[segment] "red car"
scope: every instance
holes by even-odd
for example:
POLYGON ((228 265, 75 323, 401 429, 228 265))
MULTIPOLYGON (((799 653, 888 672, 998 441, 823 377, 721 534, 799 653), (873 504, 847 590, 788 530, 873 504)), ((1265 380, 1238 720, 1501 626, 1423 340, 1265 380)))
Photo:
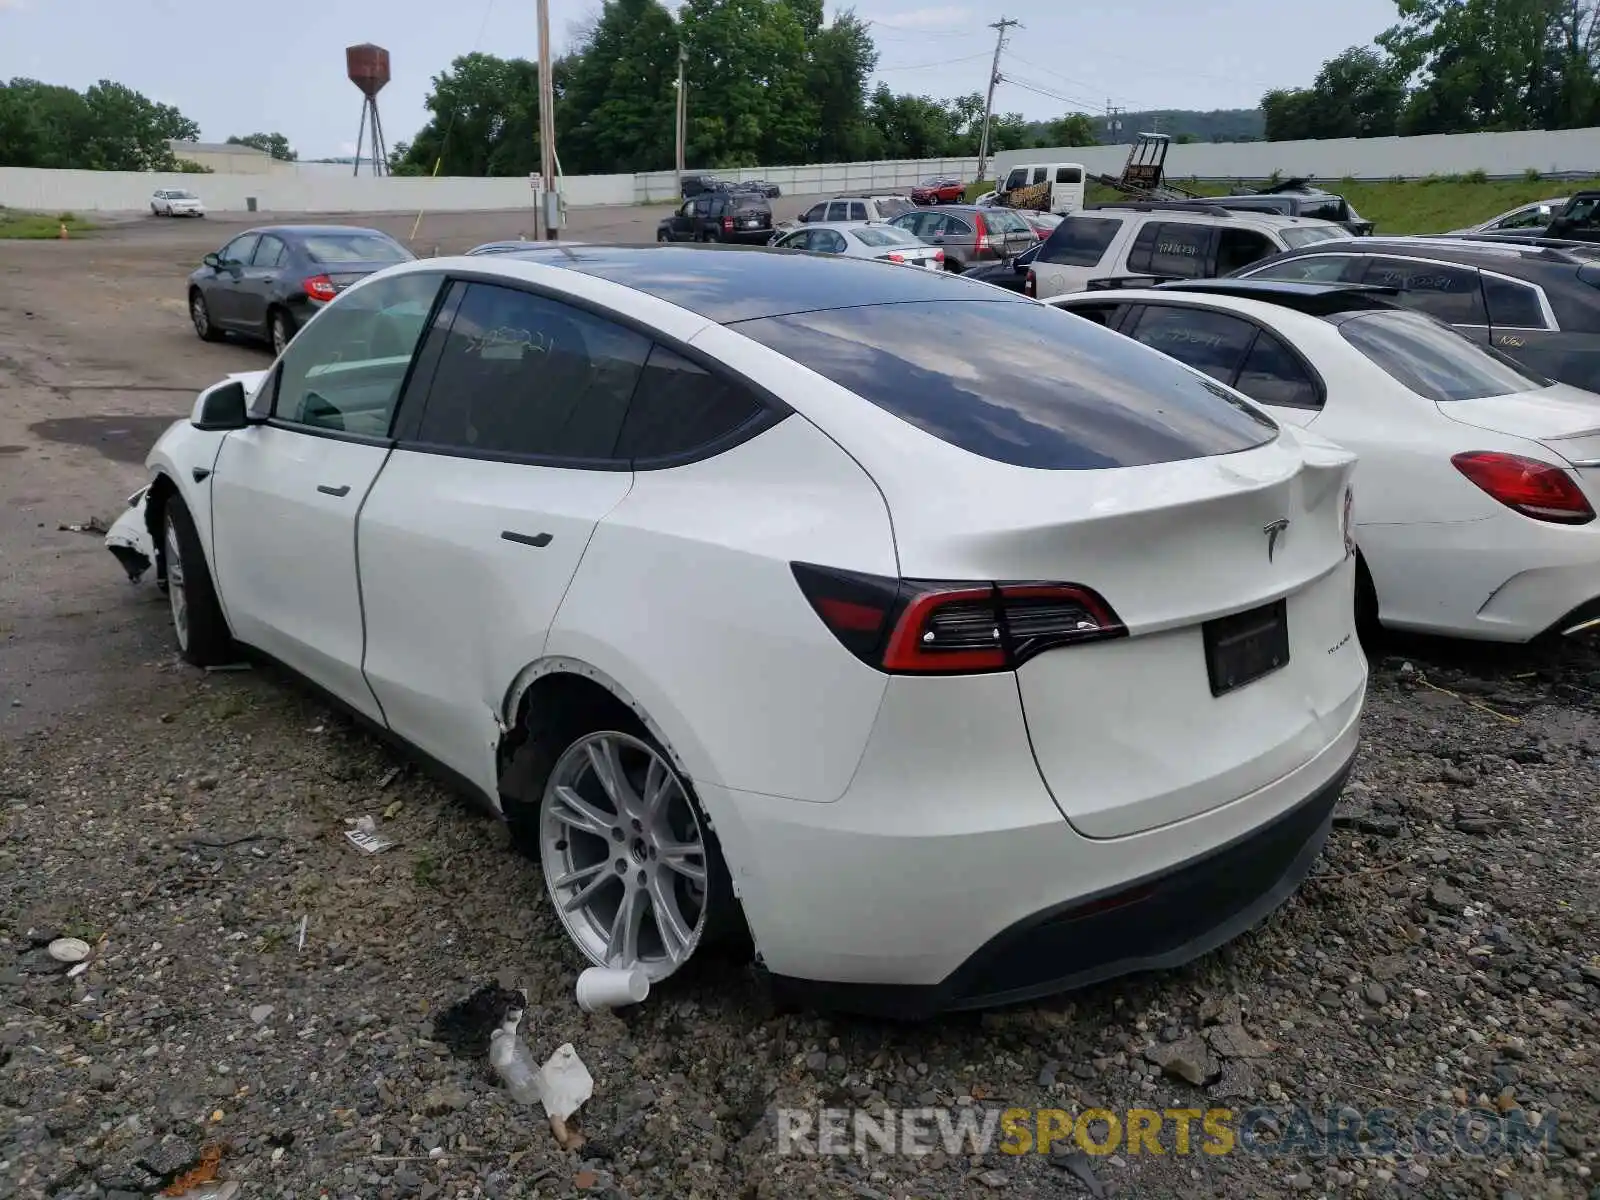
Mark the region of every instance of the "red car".
POLYGON ((920 205, 932 205, 963 202, 965 195, 965 184, 957 178, 941 177, 924 181, 912 189, 910 194, 913 203, 920 205))

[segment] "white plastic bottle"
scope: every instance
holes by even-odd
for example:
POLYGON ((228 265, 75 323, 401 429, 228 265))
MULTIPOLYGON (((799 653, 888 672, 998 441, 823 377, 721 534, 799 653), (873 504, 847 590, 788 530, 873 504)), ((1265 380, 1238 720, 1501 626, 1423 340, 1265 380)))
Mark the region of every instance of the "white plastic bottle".
POLYGON ((513 1098, 520 1104, 530 1104, 541 1099, 537 1068, 528 1050, 518 1035, 518 1027, 523 1015, 522 1009, 512 1009, 507 1015, 501 1027, 491 1033, 490 1061, 493 1068, 513 1098))

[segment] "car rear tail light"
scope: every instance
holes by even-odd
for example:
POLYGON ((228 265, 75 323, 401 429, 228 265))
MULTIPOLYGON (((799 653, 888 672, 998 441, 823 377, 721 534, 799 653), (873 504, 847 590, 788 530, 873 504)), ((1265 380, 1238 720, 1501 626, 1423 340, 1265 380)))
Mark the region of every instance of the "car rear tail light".
POLYGON ((306 294, 313 299, 325 301, 334 299, 337 293, 336 288, 327 275, 317 275, 304 280, 302 285, 306 294))
POLYGON ((935 262, 943 263, 945 260, 945 255, 942 249, 938 250, 935 250, 933 257, 935 262))
POLYGON ((1051 648, 1126 636, 1127 631, 1108 604, 1095 591, 1076 584, 1047 583, 936 582, 887 578, 794 562, 791 569, 803 593, 826 626, 851 653, 872 667, 894 674, 959 674, 1014 670, 1029 659, 1051 648))
POLYGON ((1538 460, 1505 453, 1480 451, 1457 454, 1451 459, 1455 467, 1477 486, 1501 503, 1530 518, 1560 524, 1583 524, 1594 520, 1595 513, 1583 492, 1565 470, 1538 460))
POLYGON ((725 216, 722 220, 722 227, 725 232, 731 232, 734 228, 734 222, 732 216, 725 216))
POLYGON ((1024 294, 1031 298, 1037 298, 1037 284, 1035 272, 1031 267, 1027 273, 1024 286, 1024 294))
POLYGON ((889 262, 904 263, 905 261, 904 255, 898 252, 891 252, 885 256, 889 262))

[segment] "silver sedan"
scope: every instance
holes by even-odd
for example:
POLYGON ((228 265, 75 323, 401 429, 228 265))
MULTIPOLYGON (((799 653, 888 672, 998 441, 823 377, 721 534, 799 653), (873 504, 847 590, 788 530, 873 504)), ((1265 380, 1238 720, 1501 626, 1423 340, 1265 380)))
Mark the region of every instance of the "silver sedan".
POLYGON ((769 244, 778 248, 880 260, 941 271, 945 266, 943 250, 928 245, 913 235, 890 225, 848 222, 812 223, 779 235, 769 244))

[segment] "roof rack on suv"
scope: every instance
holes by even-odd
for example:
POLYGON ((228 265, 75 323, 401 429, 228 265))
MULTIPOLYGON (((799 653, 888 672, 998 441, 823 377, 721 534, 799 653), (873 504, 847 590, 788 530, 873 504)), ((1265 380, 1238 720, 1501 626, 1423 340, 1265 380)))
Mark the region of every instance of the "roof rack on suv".
POLYGON ((1587 262, 1600 254, 1600 245, 1579 240, 1551 238, 1534 235, 1523 236, 1513 233, 1486 233, 1411 235, 1380 240, 1427 242, 1452 242, 1481 243, 1488 247, 1509 250, 1525 249, 1540 254, 1551 261, 1567 263, 1587 262))
POLYGON ((1387 298, 1400 294, 1399 287, 1356 283, 1295 281, 1223 278, 1198 280, 1180 280, 1160 285, 1160 290, 1229 295, 1271 303, 1310 315, 1323 316, 1363 309, 1392 307, 1387 298))
POLYGON ((1095 210, 1122 210, 1143 212, 1154 211, 1183 211, 1201 213, 1212 216, 1231 218, 1237 216, 1236 212, 1218 205, 1192 201, 1117 201, 1097 204, 1088 207, 1095 210))

